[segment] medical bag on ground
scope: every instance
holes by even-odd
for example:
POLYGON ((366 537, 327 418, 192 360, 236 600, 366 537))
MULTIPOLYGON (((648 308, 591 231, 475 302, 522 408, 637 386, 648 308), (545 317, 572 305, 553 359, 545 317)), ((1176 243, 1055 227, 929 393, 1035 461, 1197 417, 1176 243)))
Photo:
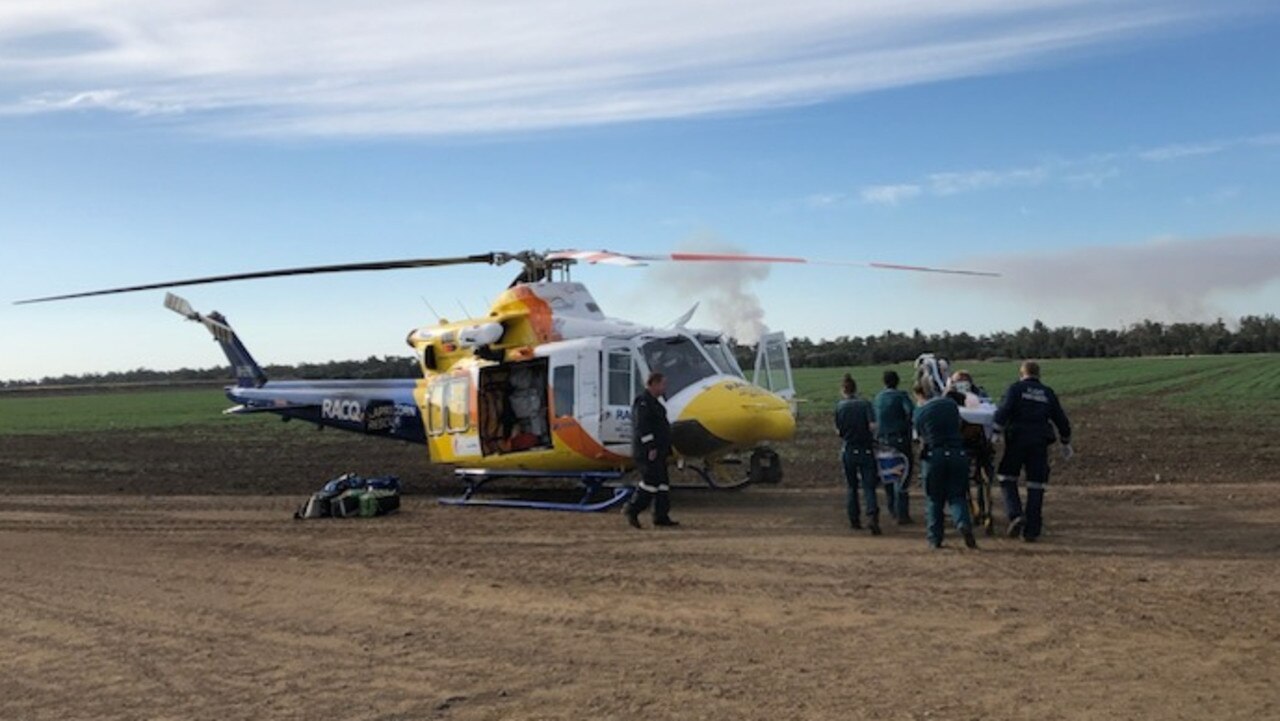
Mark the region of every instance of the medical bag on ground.
POLYGON ((400 509, 400 497, 398 492, 387 490, 366 490, 359 495, 359 517, 373 517, 387 514, 400 509))
POLYGON ((305 519, 331 517, 344 518, 379 516, 398 510, 401 487, 398 477, 390 476, 364 478, 353 473, 347 473, 326 483, 319 492, 312 495, 294 514, 295 519, 305 519))
POLYGON ((332 517, 337 518, 351 518, 360 516, 360 497, 364 491, 351 489, 353 490, 348 490, 331 500, 330 508, 332 517))

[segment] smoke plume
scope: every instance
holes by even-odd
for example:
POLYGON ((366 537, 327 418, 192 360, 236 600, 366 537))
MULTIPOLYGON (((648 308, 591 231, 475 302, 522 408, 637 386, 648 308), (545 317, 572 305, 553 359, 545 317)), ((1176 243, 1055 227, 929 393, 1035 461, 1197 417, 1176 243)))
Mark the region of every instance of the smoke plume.
MULTIPOLYGON (((718 262, 674 262, 658 264, 652 271, 655 282, 671 293, 697 301, 709 312, 715 327, 726 332, 741 343, 754 344, 768 329, 764 321, 765 311, 752 286, 768 277, 770 266, 760 263, 718 262)), ((699 236, 681 244, 677 250, 685 252, 731 253, 746 253, 743 249, 709 236, 699 236)))
POLYGON ((974 267, 1001 272, 1004 276, 982 285, 983 289, 1039 304, 1060 303, 1084 306, 1104 322, 1145 318, 1170 321, 1203 321, 1221 314, 1213 308, 1215 294, 1256 290, 1280 278, 1280 236, 1266 235, 1154 241, 1134 245, 1082 247, 1056 251, 976 258, 966 262, 974 267))

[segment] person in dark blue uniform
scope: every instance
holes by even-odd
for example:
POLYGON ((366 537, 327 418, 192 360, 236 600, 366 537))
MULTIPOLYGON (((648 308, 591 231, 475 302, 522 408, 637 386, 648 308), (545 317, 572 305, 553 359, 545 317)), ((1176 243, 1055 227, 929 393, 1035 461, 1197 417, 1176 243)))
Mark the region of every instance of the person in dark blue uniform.
POLYGON ((926 390, 918 383, 913 389, 919 404, 914 413, 915 428, 922 441, 922 480, 925 492, 926 535, 930 548, 942 548, 944 536, 943 506, 949 506, 953 522, 969 548, 977 549, 966 495, 969 465, 960 430, 961 417, 956 403, 943 395, 925 402, 926 390))
POLYGON ((877 442, 901 452, 907 460, 907 466, 902 478, 895 488, 886 487, 888 510, 901 526, 912 523, 909 513, 909 484, 914 466, 912 443, 912 418, 915 407, 907 393, 897 388, 900 381, 898 373, 888 369, 883 375, 884 388, 875 397, 873 402, 876 418, 877 442))
POLYGON ((633 459, 641 476, 637 489, 624 507, 624 514, 632 527, 642 528, 638 515, 645 511, 653 499, 654 526, 671 528, 680 524, 670 518, 670 490, 667 463, 671 447, 671 433, 665 407, 661 401, 666 391, 666 380, 662 373, 654 372, 648 377, 645 390, 634 400, 632 407, 632 443, 633 459))
POLYGON ((1021 536, 1028 542, 1035 541, 1042 534, 1042 510, 1044 490, 1049 479, 1048 448, 1056 439, 1052 426, 1057 428, 1057 440, 1061 440, 1064 460, 1072 455, 1070 423, 1053 390, 1041 383, 1039 363, 1027 361, 1020 366, 1020 380, 1009 387, 995 414, 995 429, 1005 435, 1005 450, 997 471, 1004 498, 1006 513, 1009 520, 1008 535, 1015 538, 1021 536), (1022 468, 1026 468, 1027 490, 1025 514, 1017 483, 1022 468))
POLYGON ((872 535, 881 535, 876 490, 879 485, 878 467, 874 451, 875 427, 874 414, 871 404, 857 396, 857 384, 848 373, 843 378, 841 388, 843 397, 837 404, 835 410, 835 425, 843 441, 841 458, 847 487, 846 510, 850 526, 855 529, 861 529, 858 494, 861 489, 867 508, 868 528, 872 535))

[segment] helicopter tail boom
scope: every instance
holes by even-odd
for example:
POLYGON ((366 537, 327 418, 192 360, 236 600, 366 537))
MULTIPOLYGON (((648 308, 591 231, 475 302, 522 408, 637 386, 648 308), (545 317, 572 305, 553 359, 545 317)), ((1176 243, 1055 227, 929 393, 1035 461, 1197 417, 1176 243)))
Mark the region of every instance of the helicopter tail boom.
POLYGON ((198 322, 205 326, 220 346, 230 362, 239 387, 260 387, 266 384, 267 380, 266 374, 250 354, 223 316, 215 311, 206 316, 194 311, 188 301, 171 293, 166 293, 164 306, 192 321, 198 322))

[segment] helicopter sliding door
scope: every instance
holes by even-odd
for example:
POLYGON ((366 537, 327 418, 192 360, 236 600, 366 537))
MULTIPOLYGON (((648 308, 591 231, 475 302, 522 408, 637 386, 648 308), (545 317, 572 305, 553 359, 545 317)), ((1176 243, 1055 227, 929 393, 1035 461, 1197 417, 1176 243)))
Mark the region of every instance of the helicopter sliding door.
POLYGON ((606 444, 631 443, 631 404, 643 388, 641 373, 629 340, 606 339, 601 349, 601 385, 602 406, 600 414, 600 441, 606 444))
POLYGON ((592 343, 588 345, 575 344, 575 346, 556 351, 551 357, 552 365, 552 376, 554 428, 558 429, 569 423, 575 423, 592 438, 597 437, 600 414, 600 403, 599 358, 598 345, 592 343))

